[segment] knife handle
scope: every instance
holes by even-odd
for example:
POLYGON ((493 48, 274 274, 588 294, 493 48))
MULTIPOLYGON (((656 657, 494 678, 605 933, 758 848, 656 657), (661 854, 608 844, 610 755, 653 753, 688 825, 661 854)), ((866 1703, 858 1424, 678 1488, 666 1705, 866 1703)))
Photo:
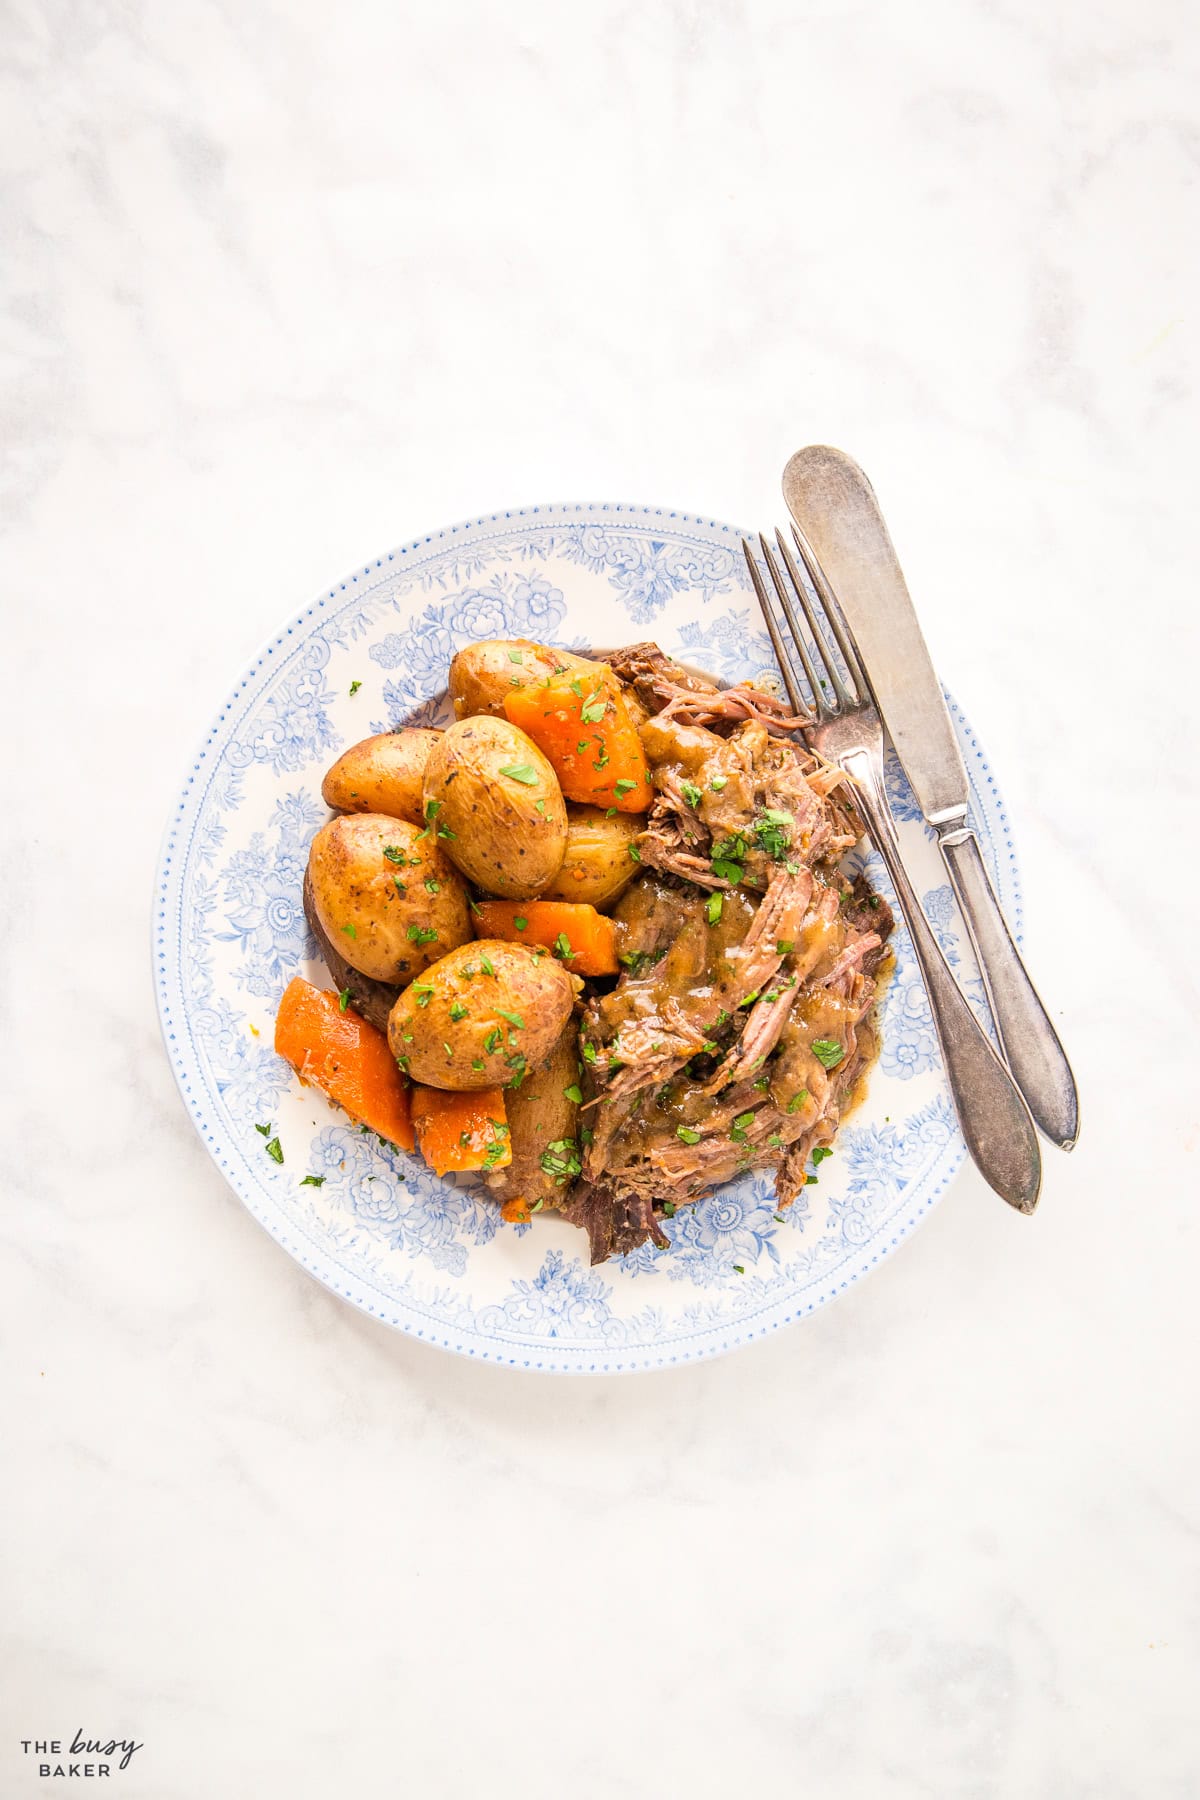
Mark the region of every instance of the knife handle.
POLYGON ((1016 1210, 1030 1214, 1036 1205, 1041 1183, 1041 1159, 1036 1132, 1027 1106, 964 997, 935 938, 903 864, 894 825, 872 757, 850 751, 838 760, 856 779, 855 801, 888 871, 926 988, 948 1083, 969 1153, 989 1185, 1016 1210))
POLYGON ((975 832, 959 825, 939 832, 939 845, 974 951, 1005 1058, 1040 1130, 1062 1150, 1072 1149, 1079 1131, 1077 1087, 1064 1049, 1026 970, 989 881, 975 832))

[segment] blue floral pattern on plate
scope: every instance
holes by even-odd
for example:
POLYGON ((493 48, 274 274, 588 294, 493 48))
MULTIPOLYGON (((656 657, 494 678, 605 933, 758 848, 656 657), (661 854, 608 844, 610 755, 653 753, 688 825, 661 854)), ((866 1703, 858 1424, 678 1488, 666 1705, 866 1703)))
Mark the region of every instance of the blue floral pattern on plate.
MULTIPOLYGON (((928 1011, 903 930, 882 1003, 882 1052, 865 1099, 796 1206, 781 1214, 765 1177, 749 1175, 668 1221, 669 1249, 647 1247, 590 1270, 583 1236, 556 1218, 510 1227, 469 1179, 438 1180, 416 1160, 351 1125, 312 1088, 303 1089, 270 1047, 277 996, 294 973, 324 979, 299 903, 308 842, 328 814, 320 798, 321 774, 344 745, 400 722, 443 723, 445 670, 456 649, 485 636, 523 636, 573 647, 616 644, 651 632, 670 653, 727 681, 776 675, 733 528, 664 509, 582 504, 528 508, 450 528, 383 556, 319 598, 269 644, 237 684, 193 760, 168 828, 156 888, 154 966, 165 1041, 186 1105, 215 1160, 254 1215, 293 1256, 334 1291, 389 1324, 461 1353, 532 1369, 601 1373, 664 1366, 720 1353, 804 1315, 845 1289, 907 1234, 944 1190, 963 1156, 928 1011), (269 1122, 284 1151, 275 1164, 256 1126, 269 1122)), ((969 996, 982 1007, 982 989, 936 852, 894 755, 887 780, 904 847, 928 917, 969 996)), ((978 744, 952 701, 952 712, 971 780, 973 817, 1003 903, 1019 932, 1020 906, 1015 856, 1001 799, 978 744)), ((876 858, 864 862, 886 892, 876 858)))

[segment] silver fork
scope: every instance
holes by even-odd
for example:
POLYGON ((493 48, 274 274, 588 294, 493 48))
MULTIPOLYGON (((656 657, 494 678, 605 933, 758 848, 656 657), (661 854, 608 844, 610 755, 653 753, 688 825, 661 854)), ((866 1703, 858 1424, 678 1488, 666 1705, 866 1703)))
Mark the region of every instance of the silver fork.
POLYGON ((813 749, 853 778, 855 804, 887 868, 925 985, 951 1094, 971 1157, 990 1186, 1015 1209, 1027 1214, 1035 1210, 1041 1183, 1040 1150, 1029 1109, 962 994, 931 929, 904 866, 884 786, 882 724, 861 669, 854 640, 816 556, 799 530, 792 528, 796 545, 849 678, 849 688, 782 533, 775 532, 783 570, 765 536, 758 537, 762 556, 790 634, 790 645, 784 640, 751 544, 742 539, 747 565, 791 702, 797 713, 816 713, 805 734, 813 749), (805 700, 794 670, 798 658, 811 694, 811 704, 805 700), (795 610, 798 604, 808 629, 808 644, 795 610))

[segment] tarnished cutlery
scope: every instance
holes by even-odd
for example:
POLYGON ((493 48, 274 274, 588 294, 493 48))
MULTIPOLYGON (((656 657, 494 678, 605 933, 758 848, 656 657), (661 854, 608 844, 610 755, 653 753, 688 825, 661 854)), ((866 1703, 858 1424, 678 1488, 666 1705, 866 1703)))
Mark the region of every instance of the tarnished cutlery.
POLYGON ((1028 1108, 962 994, 929 925, 904 866, 884 787, 882 722, 861 669, 853 641, 813 553, 797 531, 796 542, 847 670, 848 686, 807 593, 793 554, 780 532, 776 534, 779 561, 765 537, 759 539, 762 557, 785 624, 781 626, 751 544, 742 540, 748 568, 794 709, 815 715, 805 733, 815 750, 854 778, 856 805, 887 868, 927 991, 950 1091, 970 1154, 989 1185, 1014 1208, 1029 1214, 1036 1206, 1041 1180, 1040 1149, 1028 1108), (810 689, 807 699, 798 680, 798 664, 810 689), (807 625, 807 638, 797 615, 798 607, 807 625))
POLYGON ((783 477, 784 496, 793 520, 814 553, 858 644, 861 669, 928 824, 933 828, 974 950, 1004 1055, 1039 1129, 1060 1148, 1071 1150, 1079 1133, 1078 1091, 1064 1049, 1027 972, 992 889, 968 815, 968 778, 949 715, 876 495, 861 468, 843 452, 826 446, 809 446, 790 458, 783 477))

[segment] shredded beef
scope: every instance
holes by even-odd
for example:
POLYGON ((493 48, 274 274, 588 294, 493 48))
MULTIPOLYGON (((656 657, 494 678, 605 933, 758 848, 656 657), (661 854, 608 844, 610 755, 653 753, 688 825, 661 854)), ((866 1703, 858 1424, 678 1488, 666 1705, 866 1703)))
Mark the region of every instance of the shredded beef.
POLYGON ((666 1246, 661 1219, 749 1169, 773 1170, 779 1206, 789 1206, 804 1186, 813 1150, 830 1143, 876 1047, 871 1018, 878 969, 893 922, 886 905, 860 876, 853 884, 840 871, 840 859, 863 835, 851 788, 842 772, 809 751, 782 701, 748 688, 721 690, 670 661, 654 644, 640 644, 607 658, 649 714, 640 726, 656 796, 637 844, 644 871, 613 909, 623 973, 608 992, 591 993, 580 1034, 587 1093, 581 1113, 583 1177, 564 1201, 564 1215, 587 1230, 593 1262, 649 1242, 666 1246))

